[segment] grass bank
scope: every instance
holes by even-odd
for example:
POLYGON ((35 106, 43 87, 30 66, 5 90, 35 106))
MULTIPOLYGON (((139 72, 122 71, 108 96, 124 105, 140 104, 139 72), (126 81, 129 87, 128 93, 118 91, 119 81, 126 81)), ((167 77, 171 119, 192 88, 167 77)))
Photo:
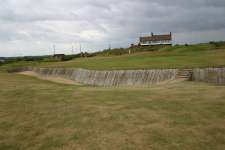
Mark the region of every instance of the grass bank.
POLYGON ((98 56, 87 58, 77 58, 73 60, 69 61, 61 62, 41 62, 35 61, 28 62, 22 61, 2 66, 1 69, 24 66, 50 67, 57 67, 78 68, 82 68, 100 70, 104 70, 127 69, 134 69, 171 68, 184 68, 207 67, 212 67, 225 66, 225 45, 217 46, 210 44, 198 44, 196 45, 188 45, 174 46, 170 48, 162 48, 156 51, 152 51, 135 53, 130 55, 128 54, 117 56, 111 56, 113 55, 105 56, 98 56))

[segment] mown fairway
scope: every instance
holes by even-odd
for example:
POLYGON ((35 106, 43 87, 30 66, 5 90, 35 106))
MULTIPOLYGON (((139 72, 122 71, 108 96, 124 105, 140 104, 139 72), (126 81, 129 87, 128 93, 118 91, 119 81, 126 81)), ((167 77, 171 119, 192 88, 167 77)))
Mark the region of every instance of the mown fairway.
POLYGON ((225 150, 225 87, 221 86, 215 86, 202 83, 184 82, 167 85, 155 86, 151 88, 106 88, 64 85, 40 80, 22 75, 8 74, 0 71, 0 149, 5 150, 14 150, 23 149, 34 150, 39 149, 43 150, 58 149, 89 149, 94 150, 105 149, 120 150, 131 149, 178 150, 225 150))

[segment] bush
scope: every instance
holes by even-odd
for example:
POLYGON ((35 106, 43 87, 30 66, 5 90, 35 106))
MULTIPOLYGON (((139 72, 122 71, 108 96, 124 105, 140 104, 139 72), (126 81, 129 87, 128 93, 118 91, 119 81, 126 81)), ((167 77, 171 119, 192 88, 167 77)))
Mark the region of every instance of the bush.
POLYGON ((225 41, 213 41, 209 42, 209 43, 217 48, 225 47, 225 41))

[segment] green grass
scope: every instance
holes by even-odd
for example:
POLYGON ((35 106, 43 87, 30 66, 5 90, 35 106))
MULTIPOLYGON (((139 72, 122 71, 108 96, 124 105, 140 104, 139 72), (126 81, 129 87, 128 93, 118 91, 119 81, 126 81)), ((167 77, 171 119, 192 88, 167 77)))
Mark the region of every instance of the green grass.
POLYGON ((26 66, 49 67, 58 67, 79 68, 94 69, 101 70, 124 69, 140 69, 163 68, 182 68, 205 67, 212 67, 225 66, 225 46, 216 47, 212 44, 197 44, 199 45, 180 46, 176 46, 169 48, 163 48, 157 51, 144 52, 136 53, 129 55, 128 54, 119 56, 99 56, 88 58, 78 58, 71 61, 61 62, 18 62, 6 65, 4 65, 0 68, 2 70, 14 67, 26 66))
POLYGON ((202 44, 186 46, 177 46, 170 48, 163 48, 158 51, 137 53, 131 55, 111 56, 100 56, 89 58, 80 58, 65 62, 28 62, 22 61, 1 66, 0 70, 0 150, 22 150, 27 149, 31 150, 72 149, 89 149, 94 150, 105 149, 120 150, 131 149, 176 150, 209 150, 213 149, 218 150, 225 150, 225 87, 193 82, 186 82, 155 86, 148 88, 108 88, 65 85, 41 80, 23 75, 13 74, 8 74, 4 70, 23 66, 83 68, 103 70, 120 69, 174 68, 208 67, 211 66, 225 66, 225 48, 222 42, 218 45, 213 44, 202 44))
POLYGON ((43 150, 58 149, 88 149, 92 150, 107 149, 118 150, 131 149, 178 150, 221 150, 225 149, 225 86, 217 86, 200 83, 188 82, 176 83, 168 85, 154 86, 150 88, 107 88, 65 85, 39 80, 35 78, 22 75, 4 73, 0 71, 0 149, 9 150, 29 149, 34 150, 39 149, 43 150))

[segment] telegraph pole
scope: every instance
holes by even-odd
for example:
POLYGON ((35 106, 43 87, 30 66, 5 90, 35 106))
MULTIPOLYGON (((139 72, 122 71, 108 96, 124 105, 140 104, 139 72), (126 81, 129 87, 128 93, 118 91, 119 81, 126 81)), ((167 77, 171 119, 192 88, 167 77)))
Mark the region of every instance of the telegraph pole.
POLYGON ((79 43, 80 51, 81 54, 82 52, 82 48, 81 43, 79 43))
POLYGON ((74 52, 74 46, 72 44, 72 52, 71 50, 73 56, 74 52))
POLYGON ((53 45, 53 54, 55 55, 56 50, 55 49, 55 45, 53 45))
POLYGON ((83 57, 82 51, 82 47, 80 42, 79 44, 80 52, 80 56, 83 57))
POLYGON ((109 50, 111 50, 111 44, 109 42, 109 50))

